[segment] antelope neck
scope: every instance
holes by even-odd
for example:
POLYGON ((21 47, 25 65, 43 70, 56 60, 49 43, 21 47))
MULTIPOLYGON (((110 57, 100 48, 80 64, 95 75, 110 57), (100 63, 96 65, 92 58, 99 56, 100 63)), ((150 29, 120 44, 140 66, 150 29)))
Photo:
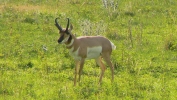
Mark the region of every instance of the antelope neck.
POLYGON ((66 46, 69 50, 71 48, 74 42, 74 37, 73 39, 72 35, 70 35, 68 40, 66 44, 66 46))

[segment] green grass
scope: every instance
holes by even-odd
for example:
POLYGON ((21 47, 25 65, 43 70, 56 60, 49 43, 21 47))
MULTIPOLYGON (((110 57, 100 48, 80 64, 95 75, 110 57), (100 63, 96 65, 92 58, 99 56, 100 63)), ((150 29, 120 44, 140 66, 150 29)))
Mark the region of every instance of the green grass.
POLYGON ((17 99, 18 100, 32 100, 37 99, 52 100, 65 99, 69 100, 78 99, 85 99, 122 100, 143 99, 148 100, 175 100, 177 92, 177 39, 177 11, 176 13, 177 3, 175 0, 165 0, 167 1, 155 0, 148 1, 146 0, 113 0, 115 5, 111 5, 109 0, 106 8, 101 0, 49 0, 42 1, 40 0, 1 0, 0 3, 0 83, 0 99, 5 100, 17 99), (111 73, 109 67, 107 67, 102 84, 98 85, 99 76, 100 72, 100 68, 95 64, 94 60, 86 61, 83 71, 81 82, 75 87, 73 86, 74 66, 73 58, 69 54, 64 45, 59 45, 56 40, 59 38, 58 31, 54 24, 54 20, 57 16, 60 18, 59 22, 64 28, 66 25, 66 18, 69 17, 73 26, 74 26, 73 33, 78 36, 85 35, 102 35, 110 39, 118 48, 112 53, 112 61, 115 67, 115 79, 113 83, 111 83, 111 73), (47 50, 44 49, 45 46, 47 50))

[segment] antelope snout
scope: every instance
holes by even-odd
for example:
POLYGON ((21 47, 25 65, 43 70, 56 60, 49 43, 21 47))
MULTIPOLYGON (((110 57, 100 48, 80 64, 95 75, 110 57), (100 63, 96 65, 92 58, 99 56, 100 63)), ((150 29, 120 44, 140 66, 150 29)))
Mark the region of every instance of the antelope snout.
POLYGON ((58 40, 58 43, 61 44, 63 42, 60 40, 58 40))

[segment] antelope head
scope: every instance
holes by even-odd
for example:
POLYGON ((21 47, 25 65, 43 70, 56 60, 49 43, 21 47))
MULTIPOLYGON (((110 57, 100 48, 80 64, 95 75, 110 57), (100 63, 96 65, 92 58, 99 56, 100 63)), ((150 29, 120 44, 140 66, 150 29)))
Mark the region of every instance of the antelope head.
POLYGON ((67 42, 70 37, 71 39, 71 31, 73 27, 71 24, 69 29, 69 25, 69 17, 68 19, 67 17, 68 21, 66 28, 62 28, 60 25, 59 23, 58 25, 57 19, 59 18, 56 18, 55 21, 55 25, 59 30, 60 38, 58 39, 58 43, 66 43, 67 42))

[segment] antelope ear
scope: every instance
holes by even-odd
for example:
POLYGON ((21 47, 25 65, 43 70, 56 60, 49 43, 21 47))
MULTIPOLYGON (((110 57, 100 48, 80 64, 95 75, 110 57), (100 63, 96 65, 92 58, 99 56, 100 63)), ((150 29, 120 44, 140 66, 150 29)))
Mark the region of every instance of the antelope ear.
POLYGON ((73 28, 73 25, 71 23, 70 26, 70 30, 69 28, 70 32, 73 28))

